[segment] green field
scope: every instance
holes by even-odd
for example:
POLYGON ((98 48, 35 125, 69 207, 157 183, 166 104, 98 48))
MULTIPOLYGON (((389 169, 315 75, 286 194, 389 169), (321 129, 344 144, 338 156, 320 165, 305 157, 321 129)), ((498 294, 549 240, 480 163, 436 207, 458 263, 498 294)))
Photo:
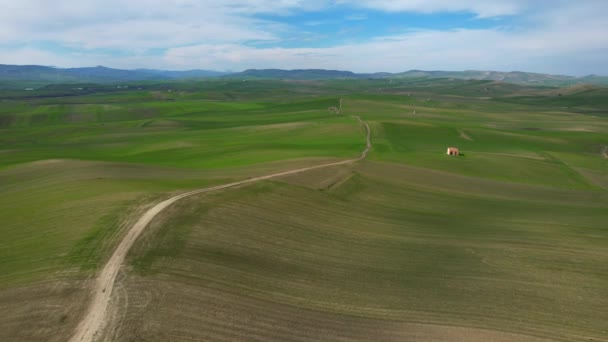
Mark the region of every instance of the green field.
POLYGON ((278 81, 194 81, 170 83, 139 83, 120 91, 103 87, 84 94, 58 86, 37 97, 15 91, 0 92, 0 304, 2 311, 0 341, 65 341, 78 322, 95 275, 131 224, 150 206, 175 193, 330 161, 357 157, 365 144, 364 131, 352 115, 358 115, 372 127, 372 151, 364 162, 323 169, 186 198, 162 212, 135 244, 119 277, 104 338, 109 341, 257 340, 262 341, 370 340, 497 341, 607 341, 608 273, 608 114, 605 87, 563 89, 523 87, 484 81, 439 80, 403 80, 391 83, 382 80, 278 81), (344 98, 343 116, 328 113, 327 107, 337 105, 344 98), (462 157, 448 157, 444 152, 449 145, 461 148, 462 157))

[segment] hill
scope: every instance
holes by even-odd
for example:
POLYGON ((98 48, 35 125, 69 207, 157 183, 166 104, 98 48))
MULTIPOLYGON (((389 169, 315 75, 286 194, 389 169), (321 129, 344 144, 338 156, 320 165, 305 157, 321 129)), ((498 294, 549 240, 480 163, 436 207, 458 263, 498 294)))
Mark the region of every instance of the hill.
POLYGON ((568 88, 530 87, 496 81, 437 78, 294 80, 221 79, 141 82, 127 85, 63 84, 35 90, 0 91, 0 313, 0 341, 65 342, 73 335, 95 293, 111 297, 98 341, 411 341, 604 341, 606 336, 604 308, 608 306, 608 232, 605 227, 608 220, 608 117, 606 88, 579 85, 568 88), (177 201, 153 219, 130 249, 112 286, 94 293, 97 275, 142 215, 157 204, 180 193, 227 184, 266 175, 358 157, 366 145, 366 130, 351 114, 359 117, 371 127, 371 149, 365 160, 204 193, 177 201), (446 146, 458 146, 461 157, 446 156, 446 146), (341 116, 326 110, 344 100, 341 116))
POLYGON ((580 77, 523 72, 516 71, 510 72, 468 70, 464 71, 430 71, 414 70, 398 73, 379 72, 375 73, 355 73, 350 71, 318 69, 296 69, 292 70, 274 69, 249 69, 241 72, 233 73, 205 70, 172 71, 168 70, 143 69, 127 70, 110 68, 102 66, 64 69, 46 66, 32 65, 0 65, 0 88, 16 88, 37 87, 49 84, 68 83, 106 83, 192 79, 220 77, 246 79, 320 80, 327 79, 445 79, 492 81, 532 86, 551 86, 555 87, 570 86, 580 84, 608 85, 608 77, 593 75, 580 77))
POLYGON ((393 75, 399 77, 428 78, 450 78, 470 80, 483 80, 500 81, 508 83, 527 85, 560 86, 576 84, 587 84, 608 85, 608 77, 592 75, 581 77, 524 72, 516 71, 510 72, 488 71, 469 70, 463 71, 430 71, 413 70, 393 75))
POLYGON ((432 71, 412 70, 400 73, 355 73, 348 71, 313 69, 298 69, 292 70, 270 69, 249 69, 239 73, 228 74, 226 77, 283 79, 298 79, 302 80, 323 79, 357 79, 374 78, 372 79, 395 78, 445 79, 476 80, 499 81, 503 82, 524 85, 555 86, 567 86, 577 84, 585 84, 608 85, 608 77, 592 75, 581 77, 567 76, 514 71, 515 72, 481 71, 472 70, 460 71, 432 71))
POLYGON ((173 79, 201 78, 215 77, 225 75, 229 73, 223 72, 207 70, 202 70, 198 69, 194 70, 178 71, 165 70, 147 69, 136 69, 135 71, 141 72, 151 76, 153 75, 160 76, 164 78, 173 79))
POLYGON ((351 78, 360 78, 362 74, 358 74, 348 71, 331 70, 317 69, 297 69, 293 70, 271 69, 249 69, 242 72, 227 75, 226 77, 259 78, 282 79, 328 79, 351 78))
POLYGON ((32 65, 0 65, 0 82, 14 82, 14 83, 26 81, 37 82, 41 84, 74 83, 92 82, 95 83, 107 83, 137 81, 200 78, 212 77, 226 74, 221 72, 202 70, 176 71, 156 70, 148 69, 126 70, 103 67, 104 66, 77 68, 69 68, 65 69, 46 66, 32 65))

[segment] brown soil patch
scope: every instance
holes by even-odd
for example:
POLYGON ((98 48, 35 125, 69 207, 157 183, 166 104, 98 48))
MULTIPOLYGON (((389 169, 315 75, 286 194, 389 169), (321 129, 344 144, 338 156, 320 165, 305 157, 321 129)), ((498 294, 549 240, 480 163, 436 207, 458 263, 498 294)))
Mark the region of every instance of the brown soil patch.
POLYGON ((57 163, 66 161, 66 159, 44 159, 46 160, 41 160, 35 161, 30 163, 30 165, 35 166, 45 165, 57 163))
POLYGON ((584 132, 596 132, 598 131, 588 127, 571 127, 562 129, 564 131, 584 132))
POLYGON ((522 341, 539 342, 548 340, 518 334, 474 328, 400 322, 365 318, 331 313, 282 304, 236 295, 191 284, 181 283, 158 277, 141 277, 130 274, 123 291, 118 292, 112 302, 112 307, 127 309, 122 313, 114 312, 109 323, 113 328, 103 336, 102 341, 269 341, 433 341, 437 342, 458 341, 488 341, 501 342, 522 341))
POLYGON ((543 156, 533 153, 506 153, 484 152, 475 152, 475 154, 482 155, 493 155, 510 157, 519 158, 523 158, 537 160, 543 160, 541 161, 547 160, 547 158, 543 156))
POLYGON ((0 328, 0 341, 18 342, 22 341, 33 342, 62 342, 67 341, 81 318, 86 307, 82 304, 88 294, 89 285, 85 282, 67 281, 55 281, 18 288, 0 289, 0 328))
POLYGON ((574 169, 586 178, 590 183, 597 185, 597 186, 608 190, 608 174, 604 172, 582 168, 576 168, 574 169))

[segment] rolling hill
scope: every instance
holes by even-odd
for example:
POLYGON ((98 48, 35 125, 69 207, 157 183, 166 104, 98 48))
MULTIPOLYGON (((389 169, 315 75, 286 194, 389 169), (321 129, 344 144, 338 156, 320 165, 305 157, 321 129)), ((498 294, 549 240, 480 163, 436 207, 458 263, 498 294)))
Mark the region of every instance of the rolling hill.
POLYGON ((509 72, 469 70, 463 71, 432 71, 412 70, 400 73, 388 73, 384 72, 372 73, 355 73, 348 71, 329 70, 317 69, 300 69, 292 70, 270 69, 250 69, 239 73, 229 74, 225 77, 285 79, 334 79, 338 78, 345 79, 363 79, 367 78, 378 79, 388 78, 393 79, 413 78, 422 79, 446 79, 479 80, 498 81, 509 83, 524 85, 553 86, 564 86, 580 84, 608 85, 608 77, 592 75, 580 77, 523 72, 517 71, 509 72))
POLYGON ((62 83, 81 83, 85 82, 106 83, 158 80, 190 79, 219 77, 249 79, 276 79, 299 80, 342 79, 449 79, 497 81, 523 85, 546 86, 568 86, 580 84, 608 85, 608 77, 603 76, 591 75, 580 77, 534 73, 516 71, 510 72, 465 70, 467 71, 430 71, 414 70, 398 73, 379 72, 375 73, 356 73, 349 71, 317 69, 297 69, 293 70, 273 69, 250 69, 240 72, 233 73, 205 70, 170 71, 166 70, 144 69, 126 70, 110 68, 103 66, 65 69, 46 66, 32 65, 0 65, 0 84, 18 84, 18 87, 62 83))
POLYGON ((489 80, 409 79, 342 79, 315 81, 222 79, 148 82, 140 87, 53 85, 50 90, 72 95, 34 97, 46 91, 0 91, 0 312, 0 341, 64 342, 73 337, 98 290, 95 279, 133 230, 134 224, 151 208, 176 195, 308 167, 357 158, 366 145, 366 130, 353 115, 369 124, 371 150, 364 160, 244 183, 182 198, 155 216, 129 250, 111 286, 104 289, 110 297, 96 341, 455 341, 486 342, 605 341, 605 309, 608 305, 608 230, 608 118, 598 114, 606 112, 605 87, 582 86, 561 89, 522 86, 489 80), (444 153, 447 146, 458 146, 463 155, 451 158, 444 153), (344 100, 343 112, 337 116, 326 109, 344 100))
POLYGON ((126 70, 109 68, 103 66, 65 69, 46 66, 32 65, 0 65, 0 81, 33 81, 45 83, 64 83, 68 82, 72 83, 93 82, 99 83, 110 82, 110 83, 117 82, 179 79, 212 77, 226 74, 221 72, 202 70, 178 71, 155 70, 149 69, 126 70))

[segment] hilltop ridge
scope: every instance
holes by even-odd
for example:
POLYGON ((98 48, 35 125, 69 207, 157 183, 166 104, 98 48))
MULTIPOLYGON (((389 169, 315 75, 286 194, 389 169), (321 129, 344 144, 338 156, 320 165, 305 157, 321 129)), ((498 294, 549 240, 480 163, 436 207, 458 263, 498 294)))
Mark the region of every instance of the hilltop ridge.
POLYGON ((110 68, 102 66, 74 68, 60 68, 36 65, 0 65, 0 82, 26 81, 41 84, 94 82, 99 83, 106 83, 155 80, 168 80, 225 77, 232 78, 254 79, 258 78, 269 79, 311 80, 322 79, 362 79, 366 78, 381 79, 424 78, 440 78, 470 80, 490 80, 523 85, 554 86, 567 86, 581 84, 608 85, 608 77, 604 76, 591 75, 580 77, 516 71, 507 72, 470 70, 460 71, 433 71, 413 70, 397 73, 380 72, 370 73, 358 73, 342 70, 312 69, 295 69, 291 70, 277 69, 250 69, 240 72, 226 72, 196 69, 197 70, 178 71, 147 69, 126 70, 110 68))

